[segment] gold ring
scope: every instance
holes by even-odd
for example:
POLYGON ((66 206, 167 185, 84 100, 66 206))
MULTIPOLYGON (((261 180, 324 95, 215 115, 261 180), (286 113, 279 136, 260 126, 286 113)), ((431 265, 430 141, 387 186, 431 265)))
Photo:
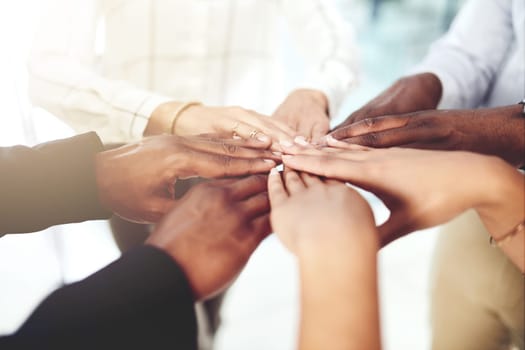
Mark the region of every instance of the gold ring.
POLYGON ((250 134, 250 138, 255 138, 258 133, 258 131, 254 129, 250 134))

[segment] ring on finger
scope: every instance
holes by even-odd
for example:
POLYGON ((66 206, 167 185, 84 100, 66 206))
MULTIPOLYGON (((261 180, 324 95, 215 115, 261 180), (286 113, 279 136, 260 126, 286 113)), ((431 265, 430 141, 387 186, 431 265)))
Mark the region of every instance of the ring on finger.
POLYGON ((249 138, 255 138, 257 136, 258 132, 258 131, 254 129, 255 130, 252 130, 249 136, 251 137, 249 138))

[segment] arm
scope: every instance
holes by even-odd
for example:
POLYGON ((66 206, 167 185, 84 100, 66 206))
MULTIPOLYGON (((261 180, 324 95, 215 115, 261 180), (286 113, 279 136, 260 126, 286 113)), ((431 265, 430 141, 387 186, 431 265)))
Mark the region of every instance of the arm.
POLYGON ((275 164, 277 157, 267 150, 250 148, 261 142, 254 140, 219 140, 199 137, 187 138, 166 135, 147 138, 140 142, 101 152, 103 148, 99 139, 93 132, 68 139, 51 142, 31 148, 21 146, 0 148, 0 234, 38 231, 54 225, 109 217, 111 212, 129 220, 139 222, 156 222, 174 206, 174 185, 177 179, 199 176, 210 178, 251 174, 269 171, 275 164))
MULTIPOLYGON (((351 242, 333 241, 326 245, 301 245, 297 254, 300 268, 301 308, 301 323, 299 339, 299 349, 303 350, 327 348, 332 349, 380 349, 379 313, 377 277, 377 243, 368 237, 378 234, 372 226, 366 230, 349 234, 351 242)), ((354 228, 345 228, 349 231, 354 228)))
POLYGON ((268 180, 268 189, 272 207, 271 218, 272 227, 285 246, 298 257, 300 273, 301 295, 301 315, 299 341, 299 350, 317 349, 380 349, 380 341, 376 257, 378 246, 378 237, 371 210, 366 201, 353 190, 336 181, 324 181, 309 175, 286 170, 283 181, 277 172, 273 171, 268 180))
POLYGON ((350 115, 337 129, 365 119, 381 116, 409 113, 437 108, 477 108, 491 87, 507 54, 513 39, 511 1, 487 0, 471 0, 463 7, 447 34, 433 45, 424 61, 412 70, 412 74, 401 79, 364 106, 350 115))
POLYGON ((317 141, 329 131, 329 117, 336 115, 344 98, 356 83, 357 67, 357 55, 352 30, 349 25, 341 18, 335 5, 332 1, 311 1, 283 0, 281 4, 283 12, 288 21, 289 27, 299 50, 305 59, 306 76, 297 89, 290 93, 274 113, 273 117, 283 121, 296 130, 298 135, 309 141, 317 141))
MULTIPOLYGON (((376 194, 390 210, 391 214, 387 221, 378 228, 384 244, 415 231, 445 223, 468 209, 475 209, 491 235, 496 239, 500 238, 525 219, 525 202, 523 198, 525 187, 525 176, 500 158, 465 152, 433 151, 397 148, 375 149, 339 142, 339 148, 320 150, 311 149, 300 151, 294 156, 283 156, 284 165, 299 171, 307 171, 318 175, 350 182, 376 194), (429 172, 428 164, 432 164, 432 168, 429 172)), ((521 271, 525 271, 525 249, 523 243, 525 232, 521 232, 501 247, 521 271)))
POLYGON ((95 170, 95 154, 103 150, 103 146, 94 132, 64 140, 56 141, 39 145, 32 148, 21 146, 0 148, 1 179, 0 186, 0 234, 38 231, 56 224, 78 222, 90 219, 100 219, 109 217, 109 212, 102 207, 98 200, 95 170))
POLYGON ((95 52, 95 37, 98 19, 96 1, 71 0, 52 0, 47 3, 35 37, 29 64, 29 94, 34 104, 41 106, 62 119, 79 133, 96 130, 105 142, 119 142, 140 139, 151 115, 155 108, 162 103, 167 102, 170 98, 140 89, 125 82, 108 79, 97 73, 95 69, 97 58, 95 52))
POLYGON ((15 334, 0 340, 0 345, 5 343, 6 349, 25 348, 96 348, 101 346, 116 348, 162 348, 169 344, 175 344, 182 349, 196 349, 196 323, 193 305, 193 296, 184 273, 168 254, 156 248, 150 247, 143 247, 128 253, 112 264, 84 280, 59 289, 44 300, 15 334))
POLYGON ((429 72, 435 74, 439 79, 443 87, 443 92, 440 102, 440 108, 475 108, 481 104, 499 72, 502 64, 509 52, 513 40, 512 7, 512 1, 488 0, 470 0, 460 11, 447 34, 433 45, 424 61, 413 71, 418 72, 429 72))
POLYGON ((177 207, 164 217, 147 240, 147 246, 128 253, 111 265, 82 281, 60 289, 46 299, 14 335, 0 339, 0 345, 5 349, 36 348, 54 349, 71 348, 91 349, 96 348, 158 348, 196 349, 196 326, 193 304, 194 300, 203 300, 219 292, 235 279, 261 241, 270 233, 268 197, 266 193, 266 176, 253 176, 247 178, 222 180, 200 184, 184 196, 177 207))
POLYGON ((379 148, 397 146, 416 148, 443 150, 462 150, 497 156, 518 167, 525 164, 525 117, 522 112, 522 105, 517 104, 503 107, 464 110, 429 110, 399 115, 389 115, 360 121, 333 131, 330 135, 347 143, 379 148))
POLYGON ((281 0, 283 12, 287 19, 289 26, 298 48, 305 58, 307 75, 302 87, 318 90, 325 94, 329 102, 329 110, 331 116, 336 115, 344 98, 356 83, 357 69, 357 51, 352 28, 341 16, 338 9, 333 1, 295 0, 281 0))

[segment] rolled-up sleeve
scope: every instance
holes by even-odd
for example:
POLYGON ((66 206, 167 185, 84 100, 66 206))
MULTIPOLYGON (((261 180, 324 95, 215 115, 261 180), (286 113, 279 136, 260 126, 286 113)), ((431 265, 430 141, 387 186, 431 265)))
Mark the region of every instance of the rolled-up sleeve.
POLYGON ((131 85, 125 81, 107 79, 96 71, 97 58, 95 52, 95 42, 97 26, 97 1, 71 0, 52 0, 47 3, 36 33, 29 61, 29 94, 33 104, 42 107, 60 118, 79 133, 95 130, 105 142, 114 142, 131 141, 141 138, 151 113, 160 104, 171 99, 131 85))
POLYGON ((410 72, 415 73, 430 72, 439 77, 443 87, 443 94, 438 108, 475 108, 481 104, 489 91, 506 58, 513 40, 512 9, 512 0, 470 0, 462 9, 455 19, 448 33, 432 45, 428 54, 421 64, 410 72))

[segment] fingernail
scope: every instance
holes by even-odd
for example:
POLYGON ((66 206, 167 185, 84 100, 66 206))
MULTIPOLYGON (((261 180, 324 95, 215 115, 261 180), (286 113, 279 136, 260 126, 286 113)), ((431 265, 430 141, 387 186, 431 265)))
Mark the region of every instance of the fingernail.
POLYGON ((276 168, 272 168, 269 175, 278 175, 279 173, 278 169, 276 168))
POLYGON ((325 138, 327 142, 336 142, 339 140, 336 140, 333 136, 329 135, 328 134, 325 138))
POLYGON ((265 143, 270 141, 270 138, 267 136, 263 134, 258 133, 256 139, 257 137, 257 140, 261 142, 265 142, 265 143))
POLYGON ((276 164, 275 161, 274 161, 270 159, 263 159, 264 162, 275 165, 276 164))
POLYGON ((243 138, 237 135, 234 135, 232 138, 235 140, 240 140, 243 138))
POLYGON ((309 143, 304 136, 297 136, 296 138, 295 136, 294 142, 300 145, 304 146, 308 146, 309 144, 309 143))
POLYGON ((281 157, 283 153, 281 152, 275 151, 273 152, 272 153, 272 154, 278 157, 281 157))
POLYGON ((287 148, 289 148, 293 146, 293 143, 287 140, 281 140, 279 143, 282 147, 287 148))

